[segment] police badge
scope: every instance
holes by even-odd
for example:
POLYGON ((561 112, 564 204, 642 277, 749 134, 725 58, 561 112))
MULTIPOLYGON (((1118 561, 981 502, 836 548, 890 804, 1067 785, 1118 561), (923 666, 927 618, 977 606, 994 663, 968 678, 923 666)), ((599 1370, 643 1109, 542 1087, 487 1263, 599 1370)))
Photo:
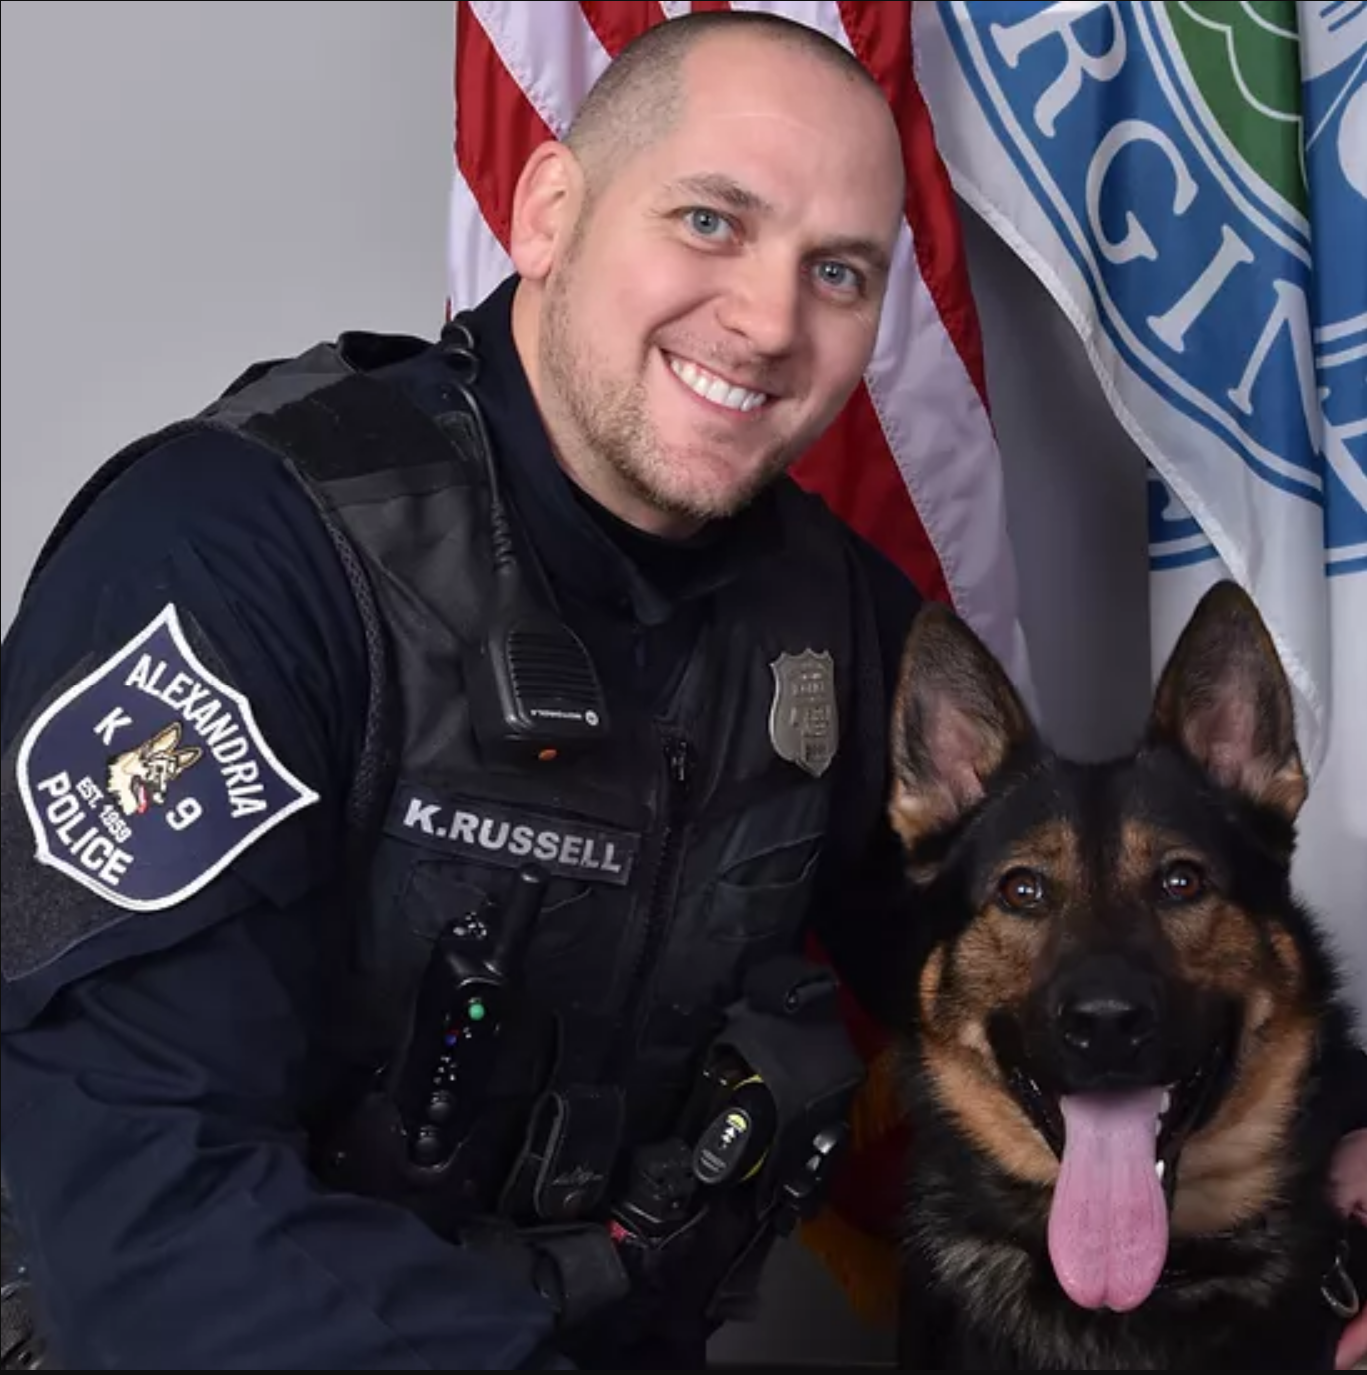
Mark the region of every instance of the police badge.
POLYGON ((838 746, 838 711, 835 692, 833 658, 829 652, 808 649, 795 656, 783 651, 771 664, 776 686, 769 719, 769 732, 776 754, 819 778, 831 764, 838 746))

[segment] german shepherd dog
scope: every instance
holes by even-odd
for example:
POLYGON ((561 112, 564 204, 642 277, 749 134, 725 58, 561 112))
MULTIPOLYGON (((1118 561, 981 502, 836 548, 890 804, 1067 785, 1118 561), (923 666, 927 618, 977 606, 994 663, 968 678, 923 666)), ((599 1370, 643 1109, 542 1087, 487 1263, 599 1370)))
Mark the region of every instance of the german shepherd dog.
POLYGON ((1325 939, 1289 885, 1296 817, 1307 793, 1288 684, 1261 616, 1236 584, 1220 583, 1203 597, 1160 676, 1147 726, 1133 754, 1104 764, 1068 761, 1046 745, 1000 665, 952 612, 928 604, 909 634, 894 712, 891 818, 904 846, 911 893, 902 1076, 912 1137, 898 1365, 918 1369, 1327 1369, 1352 1296, 1343 1268, 1346 1227, 1330 1202, 1327 1166, 1341 1131, 1334 1087, 1353 1053, 1350 1021, 1325 939))

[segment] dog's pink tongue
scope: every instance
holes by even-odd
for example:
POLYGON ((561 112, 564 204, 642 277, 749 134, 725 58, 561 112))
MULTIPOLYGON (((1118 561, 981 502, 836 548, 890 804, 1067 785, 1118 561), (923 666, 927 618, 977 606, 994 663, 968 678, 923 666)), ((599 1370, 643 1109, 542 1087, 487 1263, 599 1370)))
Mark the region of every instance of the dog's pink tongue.
POLYGON ((1141 1304, 1153 1289, 1165 1262, 1168 1243, 1167 1207, 1156 1169, 1156 1135, 1164 1090, 1156 1088, 1116 1093, 1099 1093, 1064 1096, 1060 1101, 1066 1132, 1064 1153, 1048 1224, 1049 1251, 1058 1280, 1071 1299, 1082 1307, 1126 1311, 1141 1304))

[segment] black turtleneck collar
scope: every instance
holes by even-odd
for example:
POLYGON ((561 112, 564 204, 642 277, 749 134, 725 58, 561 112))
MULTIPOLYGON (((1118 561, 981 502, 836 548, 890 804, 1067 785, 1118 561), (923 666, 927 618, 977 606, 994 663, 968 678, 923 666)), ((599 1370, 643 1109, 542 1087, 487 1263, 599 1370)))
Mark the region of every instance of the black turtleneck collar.
POLYGON ((665 540, 629 526, 597 503, 568 478, 553 453, 512 336, 511 313, 517 278, 510 277, 464 317, 482 362, 476 387, 503 477, 506 495, 554 585, 605 609, 617 607, 644 626, 662 624, 677 606, 723 587, 747 567, 771 553, 779 536, 773 502, 764 495, 736 518, 712 524, 687 540, 665 540))

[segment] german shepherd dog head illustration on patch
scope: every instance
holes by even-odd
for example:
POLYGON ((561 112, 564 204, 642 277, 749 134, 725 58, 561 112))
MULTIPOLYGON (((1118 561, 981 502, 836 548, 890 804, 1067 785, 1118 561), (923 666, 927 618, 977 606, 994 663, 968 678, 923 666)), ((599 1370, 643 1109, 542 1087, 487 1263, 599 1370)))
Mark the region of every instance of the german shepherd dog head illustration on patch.
POLYGON ((170 786, 201 758, 202 750, 197 746, 180 748, 181 728, 179 723, 171 723, 146 742, 111 757, 107 767, 106 786, 125 816, 143 814, 152 804, 164 805, 170 786))
POLYGON ((1224 582, 1203 597, 1162 672, 1143 737, 1130 755, 1097 764, 1064 759, 1045 743, 1000 665, 959 618, 928 604, 909 635, 895 709, 890 815, 907 853, 911 955, 903 972, 905 1077, 911 1132, 900 1363, 907 1368, 1064 1369, 1302 1368, 1324 1364, 1350 1306, 1345 1225, 1330 1203, 1327 1175, 1344 1094, 1334 1086, 1350 1052, 1350 1026, 1325 938, 1293 894, 1290 875, 1297 816, 1307 794, 1289 687, 1269 634, 1248 596, 1224 582))

